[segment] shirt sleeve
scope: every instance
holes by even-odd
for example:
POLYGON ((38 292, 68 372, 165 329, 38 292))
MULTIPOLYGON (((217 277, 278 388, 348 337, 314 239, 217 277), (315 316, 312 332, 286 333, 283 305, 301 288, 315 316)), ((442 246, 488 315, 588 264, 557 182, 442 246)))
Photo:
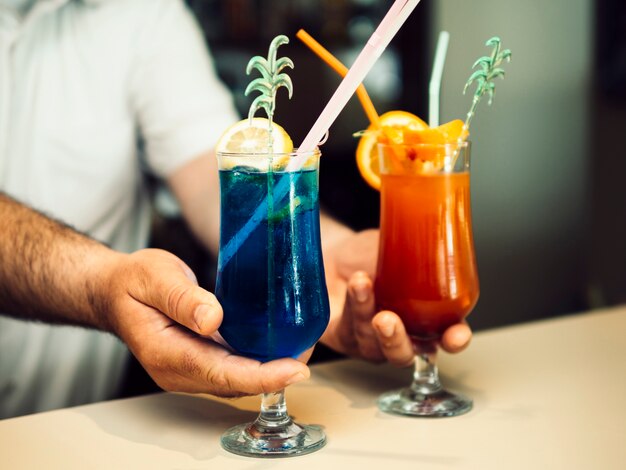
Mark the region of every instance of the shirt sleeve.
POLYGON ((145 149, 146 160, 150 170, 160 177, 166 177, 175 170, 200 154, 213 148, 224 130, 239 119, 228 91, 216 75, 211 58, 196 20, 181 0, 150 0, 141 30, 137 32, 136 53, 130 79, 131 101, 145 149))

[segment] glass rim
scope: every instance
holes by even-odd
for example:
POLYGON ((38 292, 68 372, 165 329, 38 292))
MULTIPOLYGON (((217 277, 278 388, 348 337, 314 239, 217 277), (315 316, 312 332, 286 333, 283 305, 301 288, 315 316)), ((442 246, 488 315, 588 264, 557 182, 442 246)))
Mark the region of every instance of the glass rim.
POLYGON ((256 158, 269 157, 288 157, 293 158, 297 156, 304 156, 308 157, 315 156, 321 156, 322 153, 319 147, 315 147, 315 149, 305 152, 298 154, 298 148, 294 147, 291 152, 252 152, 248 153, 240 152, 233 152, 217 151, 215 152, 217 156, 220 156, 232 158, 251 158, 258 157, 256 158))

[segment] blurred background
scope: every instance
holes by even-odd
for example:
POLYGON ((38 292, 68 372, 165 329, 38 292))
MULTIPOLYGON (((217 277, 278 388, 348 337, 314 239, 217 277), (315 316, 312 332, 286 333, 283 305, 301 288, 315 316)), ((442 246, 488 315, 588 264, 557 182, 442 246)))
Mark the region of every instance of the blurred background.
MULTIPOLYGON (((472 191, 475 240, 482 296, 468 320, 475 330, 583 311, 626 301, 626 150, 621 140, 626 130, 626 3, 622 0, 423 0, 364 83, 380 113, 400 108, 427 119, 427 87, 436 40, 441 29, 451 34, 443 81, 441 122, 464 117, 472 98, 461 93, 474 59, 491 51, 483 43, 496 34, 514 54, 505 80, 497 84, 497 95, 491 109, 482 102, 472 127, 473 155, 472 191)), ((280 50, 294 60, 296 67, 292 75, 296 91, 291 102, 281 95, 276 118, 298 143, 339 84, 339 78, 294 37, 298 28, 304 28, 349 66, 393 1, 389 0, 189 0, 189 4, 205 32, 219 74, 232 91, 241 114, 246 116, 249 100, 242 95, 248 80, 244 68, 251 55, 266 55, 269 43, 276 34, 287 34, 292 42, 280 50)), ((356 170, 354 132, 366 128, 368 123, 357 100, 353 99, 330 131, 321 170, 321 201, 331 214, 356 229, 378 226, 378 194, 364 183, 356 170)), ((197 271, 202 283, 212 288, 214 264, 193 240, 174 212, 157 218, 153 244, 175 251, 197 271)))

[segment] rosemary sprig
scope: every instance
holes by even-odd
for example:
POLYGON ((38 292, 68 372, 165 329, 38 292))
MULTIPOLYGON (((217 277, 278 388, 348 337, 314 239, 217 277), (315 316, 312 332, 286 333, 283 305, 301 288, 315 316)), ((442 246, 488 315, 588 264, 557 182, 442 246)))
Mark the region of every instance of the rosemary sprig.
POLYGON ((269 121, 270 137, 269 148, 273 147, 271 131, 276 102, 276 97, 278 89, 282 87, 287 89, 290 100, 293 93, 293 87, 291 79, 286 73, 282 72, 286 67, 293 69, 294 67, 293 61, 287 57, 277 58, 277 50, 281 45, 289 43, 289 39, 283 35, 279 35, 273 39, 269 46, 268 57, 254 56, 248 63, 246 69, 246 74, 250 75, 255 68, 262 76, 251 81, 247 87, 244 94, 247 96, 254 91, 260 92, 260 95, 255 98, 251 104, 249 111, 248 117, 251 121, 256 112, 261 109, 265 111, 269 121))
POLYGON ((470 109, 467 114, 464 126, 465 130, 469 129, 471 120, 475 114, 477 106, 481 99, 485 94, 489 95, 488 105, 492 104, 495 92, 495 84, 494 80, 499 77, 504 79, 505 71, 498 66, 504 61, 510 62, 511 58, 511 52, 509 49, 501 50, 501 41, 499 37, 492 37, 486 42, 486 46, 494 46, 490 56, 484 56, 480 58, 473 64, 472 69, 480 66, 480 70, 475 71, 469 78, 465 85, 463 92, 464 94, 473 83, 477 84, 470 109))
POLYGON ((459 155, 461 147, 469 134, 469 128, 471 121, 475 114, 477 106, 481 99, 485 94, 489 95, 488 105, 492 104, 495 92, 495 84, 494 80, 499 77, 503 79, 505 75, 505 71, 498 66, 505 60, 510 62, 512 54, 509 49, 501 50, 501 41, 499 37, 493 37, 486 41, 486 46, 494 46, 491 55, 481 57, 472 65, 472 69, 480 66, 480 70, 474 71, 467 81, 463 90, 463 95, 473 83, 477 84, 470 109, 467 113, 463 128, 457 142, 457 147, 454 152, 452 158, 445 163, 446 167, 454 168, 459 155))

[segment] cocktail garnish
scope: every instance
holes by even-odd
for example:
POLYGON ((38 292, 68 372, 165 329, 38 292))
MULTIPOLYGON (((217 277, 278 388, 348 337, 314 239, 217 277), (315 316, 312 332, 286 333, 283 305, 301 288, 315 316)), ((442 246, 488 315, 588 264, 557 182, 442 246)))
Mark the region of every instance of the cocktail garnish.
POLYGON ((254 56, 248 63, 246 69, 246 74, 250 75, 255 68, 262 76, 251 81, 245 91, 246 97, 255 90, 261 94, 255 98, 251 104, 248 115, 248 118, 251 123, 256 112, 260 109, 264 110, 269 121, 269 148, 273 149, 273 138, 271 130, 276 103, 277 90, 282 87, 286 88, 290 99, 293 93, 293 87, 291 79, 286 73, 282 72, 286 67, 294 68, 293 62, 290 58, 286 57, 277 58, 277 50, 281 45, 289 43, 289 39, 283 35, 279 35, 273 39, 269 46, 268 57, 254 56))
POLYGON ((511 59, 511 50, 501 50, 501 41, 497 36, 486 41, 486 46, 494 46, 490 56, 481 57, 473 64, 472 69, 479 67, 470 77, 465 85, 464 94, 473 83, 477 85, 471 107, 464 122, 459 119, 434 127, 430 127, 418 118, 403 111, 385 113, 386 120, 381 117, 379 130, 371 126, 366 130, 353 135, 360 138, 356 154, 359 171, 369 185, 379 190, 381 182, 378 165, 378 154, 377 143, 387 144, 393 153, 397 163, 409 171, 417 173, 432 173, 445 168, 453 168, 458 156, 460 147, 469 135, 469 125, 476 111, 478 103, 486 93, 489 97, 489 104, 492 103, 495 90, 494 80, 499 77, 503 78, 505 73, 500 64, 511 59), (451 156, 437 147, 445 144, 458 145, 457 149, 451 156), (415 145, 421 146, 418 154, 408 147, 415 145), (394 119, 387 119, 394 115, 394 119))
POLYGON ((472 69, 480 66, 480 70, 475 71, 469 78, 465 85, 463 92, 464 94, 473 83, 477 84, 470 109, 467 114, 464 127, 467 130, 474 115, 478 104, 481 99, 485 94, 489 95, 488 105, 492 104, 495 91, 495 84, 494 80, 499 77, 504 78, 505 72, 502 68, 498 67, 504 60, 510 62, 512 53, 509 49, 501 50, 501 41, 499 37, 492 37, 486 42, 486 46, 493 46, 493 50, 490 56, 484 56, 480 58, 473 64, 472 69))
POLYGON ((287 154, 293 151, 293 144, 291 139, 284 129, 276 124, 273 119, 276 103, 276 96, 279 88, 286 87, 290 99, 293 93, 293 87, 291 79, 283 70, 287 67, 294 68, 292 60, 287 57, 277 58, 277 48, 290 41, 285 35, 279 35, 270 43, 268 57, 255 56, 247 63, 246 72, 249 76, 254 69, 258 70, 262 76, 251 81, 244 92, 246 96, 255 91, 261 93, 253 101, 249 109, 248 118, 234 124, 223 133, 216 146, 216 150, 220 152, 237 153, 271 153, 287 154), (260 109, 266 112, 267 118, 254 117, 255 113, 260 109))
POLYGON ((410 129, 414 130, 427 129, 428 125, 418 117, 410 113, 403 111, 390 111, 380 116, 378 129, 375 124, 371 124, 366 131, 362 131, 356 153, 357 166, 364 180, 374 189, 379 190, 381 183, 379 165, 379 158, 377 146, 380 139, 390 140, 393 141, 402 135, 404 129, 410 129))
POLYGON ((272 151, 281 154, 287 154, 293 151, 293 144, 291 139, 285 130, 280 126, 274 122, 270 124, 268 120, 264 118, 254 118, 251 120, 245 119, 234 124, 227 129, 221 136, 216 145, 217 152, 236 154, 262 154, 268 152, 268 146, 270 130, 272 135, 273 145, 272 151))

